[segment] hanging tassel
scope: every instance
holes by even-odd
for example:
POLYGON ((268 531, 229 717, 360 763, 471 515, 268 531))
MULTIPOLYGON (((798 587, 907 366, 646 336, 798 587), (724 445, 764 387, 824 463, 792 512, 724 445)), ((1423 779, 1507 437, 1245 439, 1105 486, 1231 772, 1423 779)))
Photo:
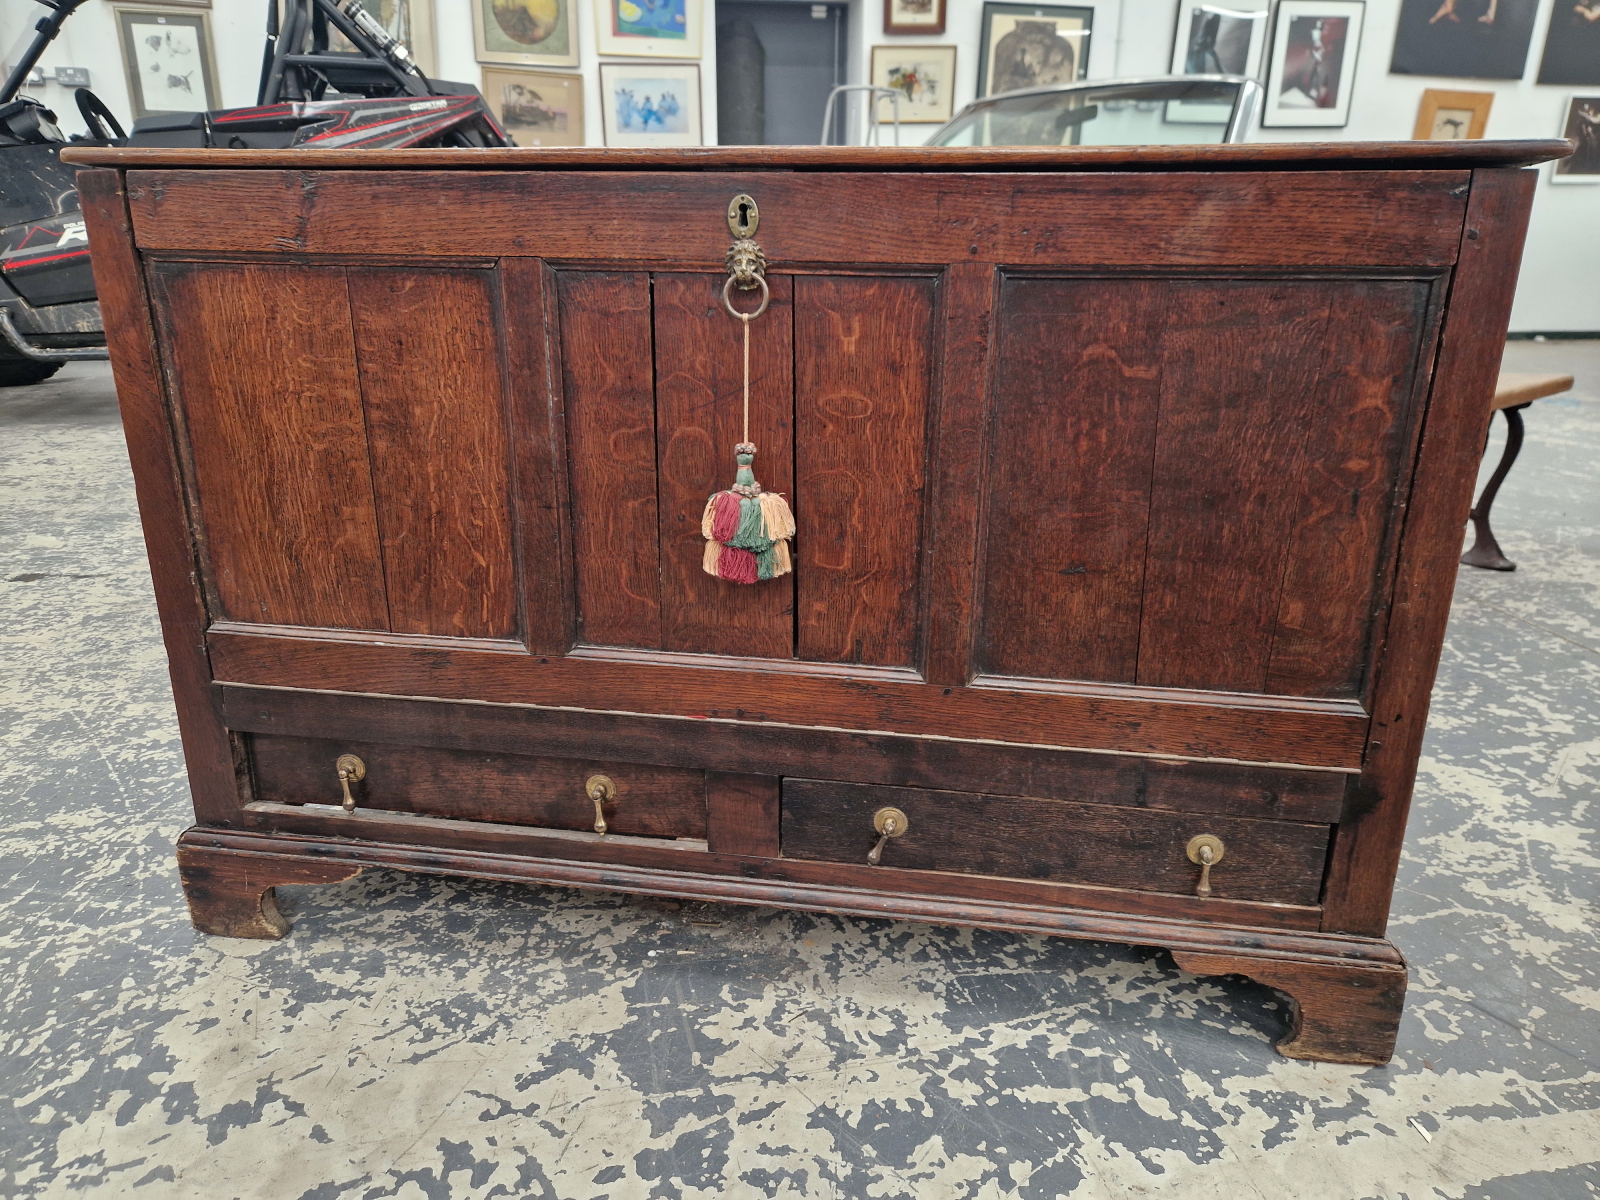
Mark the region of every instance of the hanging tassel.
POLYGON ((738 468, 734 487, 710 496, 702 517, 702 532, 707 541, 702 568, 709 574, 731 582, 748 584, 777 577, 792 571, 792 560, 787 541, 795 534, 795 523, 789 506, 779 494, 764 491, 754 477, 752 464, 757 447, 744 441, 735 447, 738 468))

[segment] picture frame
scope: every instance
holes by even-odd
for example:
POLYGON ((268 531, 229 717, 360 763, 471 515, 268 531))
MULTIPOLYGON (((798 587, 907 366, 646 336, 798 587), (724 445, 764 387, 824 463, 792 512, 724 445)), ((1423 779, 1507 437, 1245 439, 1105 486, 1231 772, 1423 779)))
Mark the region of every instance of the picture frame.
POLYGON ((580 146, 585 144, 583 75, 573 72, 566 73, 496 65, 481 67, 482 92, 487 105, 517 146, 580 146))
POLYGON ((220 107, 215 79, 215 55, 208 12, 194 8, 139 7, 113 8, 128 87, 131 115, 135 119, 158 114, 209 110, 220 107))
POLYGON ((479 63, 540 67, 577 66, 579 61, 575 0, 471 0, 475 56, 479 63))
MULTIPOLYGON (((369 14, 379 21, 390 35, 405 45, 411 57, 423 74, 431 78, 437 74, 437 46, 435 34, 435 0, 390 0, 389 5, 377 4, 364 5, 369 14), (386 20, 382 14, 386 6, 389 14, 386 20)), ((329 27, 329 49, 351 52, 355 48, 337 30, 329 27)))
POLYGON ((1094 12, 1093 7, 1011 3, 1000 0, 988 0, 983 4, 976 98, 981 98, 1004 91, 1050 84, 1075 82, 1086 78, 1094 12))
POLYGON ((1578 147, 1571 156, 1553 162, 1551 166, 1551 183, 1556 184, 1600 184, 1600 91, 1572 95, 1568 101, 1560 135, 1573 140, 1578 147))
POLYGON ((947 0, 884 0, 884 15, 883 32, 887 35, 942 35, 946 30, 947 0))
MULTIPOLYGON (((1175 75, 1229 74, 1256 78, 1266 40, 1270 15, 1268 0, 1234 0, 1221 4, 1199 0, 1178 0, 1170 73, 1175 75)), ((1232 114, 1232 105, 1170 100, 1165 107, 1166 122, 1226 125, 1232 114)))
POLYGON ((1273 24, 1262 123, 1264 127, 1343 128, 1348 122, 1365 13, 1365 0, 1279 0, 1273 24))
POLYGON ((1524 76, 1539 0, 1406 0, 1402 0, 1389 73, 1462 78, 1520 80, 1524 76))
POLYGON ((698 63, 600 63, 600 79, 604 144, 609 147, 640 148, 698 146, 702 144, 700 73, 698 63))
POLYGON ((633 0, 594 0, 598 54, 633 58, 650 57, 696 60, 702 58, 701 33, 703 0, 658 0, 658 7, 650 8, 633 0))
POLYGON ((1600 87, 1600 0, 1561 0, 1554 7, 1547 31, 1536 82, 1542 85, 1564 85, 1587 88, 1600 87))
MULTIPOLYGON (((905 97, 898 105, 898 124, 943 124, 953 116, 953 108, 957 47, 952 45, 902 44, 873 46, 871 52, 871 82, 873 86, 890 88, 905 97)), ((885 99, 874 105, 874 117, 879 125, 894 123, 896 105, 885 99)))
POLYGON ((1462 140, 1483 138, 1495 93, 1453 91, 1441 89, 1428 89, 1423 92, 1412 140, 1462 140))

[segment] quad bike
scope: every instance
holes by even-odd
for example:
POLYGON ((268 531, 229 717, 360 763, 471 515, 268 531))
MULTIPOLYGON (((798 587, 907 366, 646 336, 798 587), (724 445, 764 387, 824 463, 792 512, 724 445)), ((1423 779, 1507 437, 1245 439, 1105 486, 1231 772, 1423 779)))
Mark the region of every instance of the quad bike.
POLYGON ((427 79, 403 46, 355 0, 269 0, 267 36, 256 105, 247 108, 143 116, 128 134, 103 102, 86 88, 76 89, 75 101, 88 133, 67 138, 58 127, 56 114, 36 99, 19 94, 27 77, 66 19, 87 0, 38 0, 51 11, 37 23, 35 38, 0 88, 0 387, 36 383, 50 377, 68 360, 107 357, 90 264, 90 253, 75 187, 75 170, 59 161, 58 150, 66 144, 229 148, 499 146, 512 144, 474 86, 427 79))

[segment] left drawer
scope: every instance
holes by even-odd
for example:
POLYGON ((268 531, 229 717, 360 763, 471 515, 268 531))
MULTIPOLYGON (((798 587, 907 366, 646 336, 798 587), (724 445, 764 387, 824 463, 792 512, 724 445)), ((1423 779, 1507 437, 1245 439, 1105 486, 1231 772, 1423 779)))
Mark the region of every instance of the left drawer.
POLYGON ((707 827, 705 772, 693 769, 358 742, 253 735, 249 739, 255 799, 291 804, 339 805, 343 798, 337 765, 341 756, 352 755, 361 761, 364 777, 350 785, 356 807, 445 818, 572 830, 594 830, 596 807, 587 790, 591 778, 604 775, 613 788, 602 807, 608 832, 649 837, 705 839, 707 827))

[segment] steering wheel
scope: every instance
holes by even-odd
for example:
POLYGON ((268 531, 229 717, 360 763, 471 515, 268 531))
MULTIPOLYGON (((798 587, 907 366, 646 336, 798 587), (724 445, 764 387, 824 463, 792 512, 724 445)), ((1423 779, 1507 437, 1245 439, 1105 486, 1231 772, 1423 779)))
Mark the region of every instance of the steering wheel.
POLYGON ((112 112, 93 92, 86 88, 75 89, 77 107, 91 136, 97 140, 108 141, 125 138, 126 133, 112 112))

